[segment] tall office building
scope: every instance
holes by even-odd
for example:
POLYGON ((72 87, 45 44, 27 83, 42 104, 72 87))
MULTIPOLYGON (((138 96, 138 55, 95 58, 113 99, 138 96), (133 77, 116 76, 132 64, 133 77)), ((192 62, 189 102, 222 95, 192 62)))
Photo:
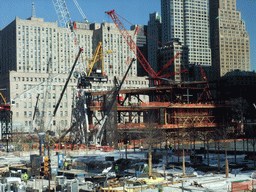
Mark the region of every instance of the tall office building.
POLYGON ((189 51, 188 59, 190 64, 199 64, 209 66, 211 65, 211 55, 210 42, 209 21, 208 0, 161 0, 162 24, 162 42, 166 43, 170 42, 172 38, 178 38, 182 45, 187 46, 189 51))
MULTIPOLYGON (((72 33, 66 29, 61 28, 57 26, 57 22, 46 22, 41 18, 32 17, 26 20, 17 18, 0 32, 0 76, 1 83, 0 88, 6 88, 6 91, 2 91, 8 102, 12 102, 11 109, 13 113, 13 130, 20 129, 32 131, 42 125, 45 127, 50 122, 50 118, 64 86, 70 68, 74 62, 79 49, 74 43, 74 38, 72 33), (40 111, 33 120, 34 109, 37 99, 39 93, 39 98, 38 107, 40 111)), ((92 83, 93 89, 103 89, 108 90, 112 88, 114 76, 122 77, 128 67, 126 64, 127 57, 133 57, 134 55, 113 23, 91 24, 91 27, 82 23, 77 23, 77 37, 79 41, 79 46, 83 48, 76 70, 84 70, 87 66, 87 58, 91 58, 99 41, 101 41, 103 46, 103 52, 107 50, 113 50, 115 53, 104 56, 104 69, 109 78, 107 83, 100 84, 92 83)), ((71 118, 73 94, 77 84, 77 80, 72 76, 55 117, 53 119, 52 127, 46 127, 53 130, 67 128, 69 127, 71 118)), ((124 84, 123 88, 134 88, 147 87, 148 83, 145 77, 137 77, 137 67, 135 62, 129 72, 130 76, 124 84)), ((134 34, 134 30, 128 33, 134 34)))
MULTIPOLYGON (((148 30, 148 26, 146 25, 132 25, 130 29, 134 31, 135 31, 136 37, 136 44, 139 49, 145 58, 148 60, 148 51, 147 42, 148 38, 146 34, 147 34, 148 30)), ((148 74, 144 68, 141 64, 138 58, 137 59, 137 75, 140 76, 147 76, 148 74)))
POLYGON ((161 26, 162 28, 161 20, 161 16, 156 12, 149 15, 150 17, 148 23, 148 36, 149 34, 147 45, 148 43, 148 61, 154 71, 157 72, 159 71, 159 64, 158 59, 159 47, 161 46, 159 42, 161 41, 161 26))
POLYGON ((210 0, 210 22, 211 36, 212 58, 213 65, 217 72, 218 76, 224 76, 228 72, 238 69, 245 71, 250 71, 250 43, 249 36, 245 28, 245 22, 241 18, 241 12, 236 10, 236 0, 230 0, 226 1, 220 0, 210 0))

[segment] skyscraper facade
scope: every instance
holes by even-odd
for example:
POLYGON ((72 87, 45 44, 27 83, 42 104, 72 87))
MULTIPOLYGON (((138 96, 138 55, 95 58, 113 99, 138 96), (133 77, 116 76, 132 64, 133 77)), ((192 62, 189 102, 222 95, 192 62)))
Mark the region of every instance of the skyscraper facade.
POLYGON ((150 17, 148 23, 148 36, 149 34, 147 45, 148 43, 148 61, 152 68, 155 72, 158 72, 159 68, 158 55, 159 51, 159 47, 161 46, 159 42, 161 41, 161 16, 156 12, 149 15, 150 17))
POLYGON ((243 71, 250 71, 250 43, 249 36, 245 28, 245 22, 241 18, 241 12, 236 10, 236 0, 210 0, 210 19, 211 39, 212 55, 212 59, 213 65, 217 72, 218 76, 224 76, 228 72, 234 71, 235 69, 239 69, 243 71))
POLYGON ((197 64, 209 66, 211 65, 211 57, 209 23, 209 17, 208 0, 161 0, 162 24, 162 42, 166 43, 170 42, 173 38, 178 38, 182 45, 187 46, 189 51, 188 54, 188 60, 190 64, 197 64))

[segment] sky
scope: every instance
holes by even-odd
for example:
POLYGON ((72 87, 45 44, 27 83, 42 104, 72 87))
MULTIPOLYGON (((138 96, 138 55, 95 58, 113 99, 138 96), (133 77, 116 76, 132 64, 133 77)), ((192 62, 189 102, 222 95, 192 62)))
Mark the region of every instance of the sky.
MULTIPOLYGON (((112 22, 112 19, 104 11, 116 10, 114 11, 128 21, 133 24, 138 24, 147 25, 149 18, 149 14, 152 13, 157 12, 161 15, 161 0, 77 0, 80 6, 90 23, 94 23, 95 22, 100 23, 105 21, 108 22, 112 22)), ((36 17, 43 18, 48 22, 53 22, 59 19, 58 18, 53 5, 52 0, 0 0, 0 29, 4 28, 11 22, 15 19, 15 15, 22 19, 26 19, 30 17, 32 12, 32 2, 36 3, 35 4, 36 17)), ((250 36, 251 56, 251 70, 256 70, 256 24, 255 20, 256 16, 256 0, 237 0, 237 10, 242 11, 242 18, 246 23, 246 29, 250 36)), ((78 10, 73 0, 65 0, 70 14, 71 19, 74 21, 83 21, 83 17, 78 10)), ((130 26, 128 22, 122 20, 128 30, 130 26)))

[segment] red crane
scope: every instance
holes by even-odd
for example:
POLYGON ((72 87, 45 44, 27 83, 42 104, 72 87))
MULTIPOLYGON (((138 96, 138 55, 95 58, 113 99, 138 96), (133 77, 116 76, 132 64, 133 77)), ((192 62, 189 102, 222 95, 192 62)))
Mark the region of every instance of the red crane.
MULTIPOLYGON (((122 23, 116 15, 114 10, 108 12, 106 12, 112 19, 120 33, 121 33, 123 37, 126 41, 130 48, 134 53, 140 62, 143 67, 152 78, 156 78, 160 76, 160 75, 176 58, 180 53, 177 53, 173 58, 169 60, 169 62, 165 64, 161 70, 157 73, 153 70, 148 62, 139 49, 136 44, 131 37, 128 32, 125 28, 122 23)), ((175 74, 173 73, 172 73, 173 75, 175 74)))
POLYGON ((203 98, 202 97, 205 92, 207 99, 211 99, 210 100, 212 99, 209 89, 208 91, 209 87, 209 84, 207 78, 207 77, 203 68, 201 65, 197 65, 200 67, 201 73, 201 81, 207 82, 206 83, 206 84, 203 91, 200 96, 198 100, 199 101, 201 101, 203 98))

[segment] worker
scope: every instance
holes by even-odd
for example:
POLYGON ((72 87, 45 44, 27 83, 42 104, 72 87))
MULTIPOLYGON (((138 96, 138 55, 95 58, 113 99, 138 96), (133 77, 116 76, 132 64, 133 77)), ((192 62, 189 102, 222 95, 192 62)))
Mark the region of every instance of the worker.
POLYGON ((141 102, 139 100, 138 102, 138 106, 140 106, 141 102))
POLYGON ((25 173, 23 176, 23 178, 26 184, 27 184, 28 176, 26 172, 25 173))
POLYGON ((128 102, 129 104, 130 107, 132 104, 132 102, 131 101, 128 102))
POLYGON ((115 170, 118 171, 118 165, 115 165, 115 170))
POLYGON ((65 159, 64 166, 64 170, 67 170, 68 164, 68 163, 65 159))

